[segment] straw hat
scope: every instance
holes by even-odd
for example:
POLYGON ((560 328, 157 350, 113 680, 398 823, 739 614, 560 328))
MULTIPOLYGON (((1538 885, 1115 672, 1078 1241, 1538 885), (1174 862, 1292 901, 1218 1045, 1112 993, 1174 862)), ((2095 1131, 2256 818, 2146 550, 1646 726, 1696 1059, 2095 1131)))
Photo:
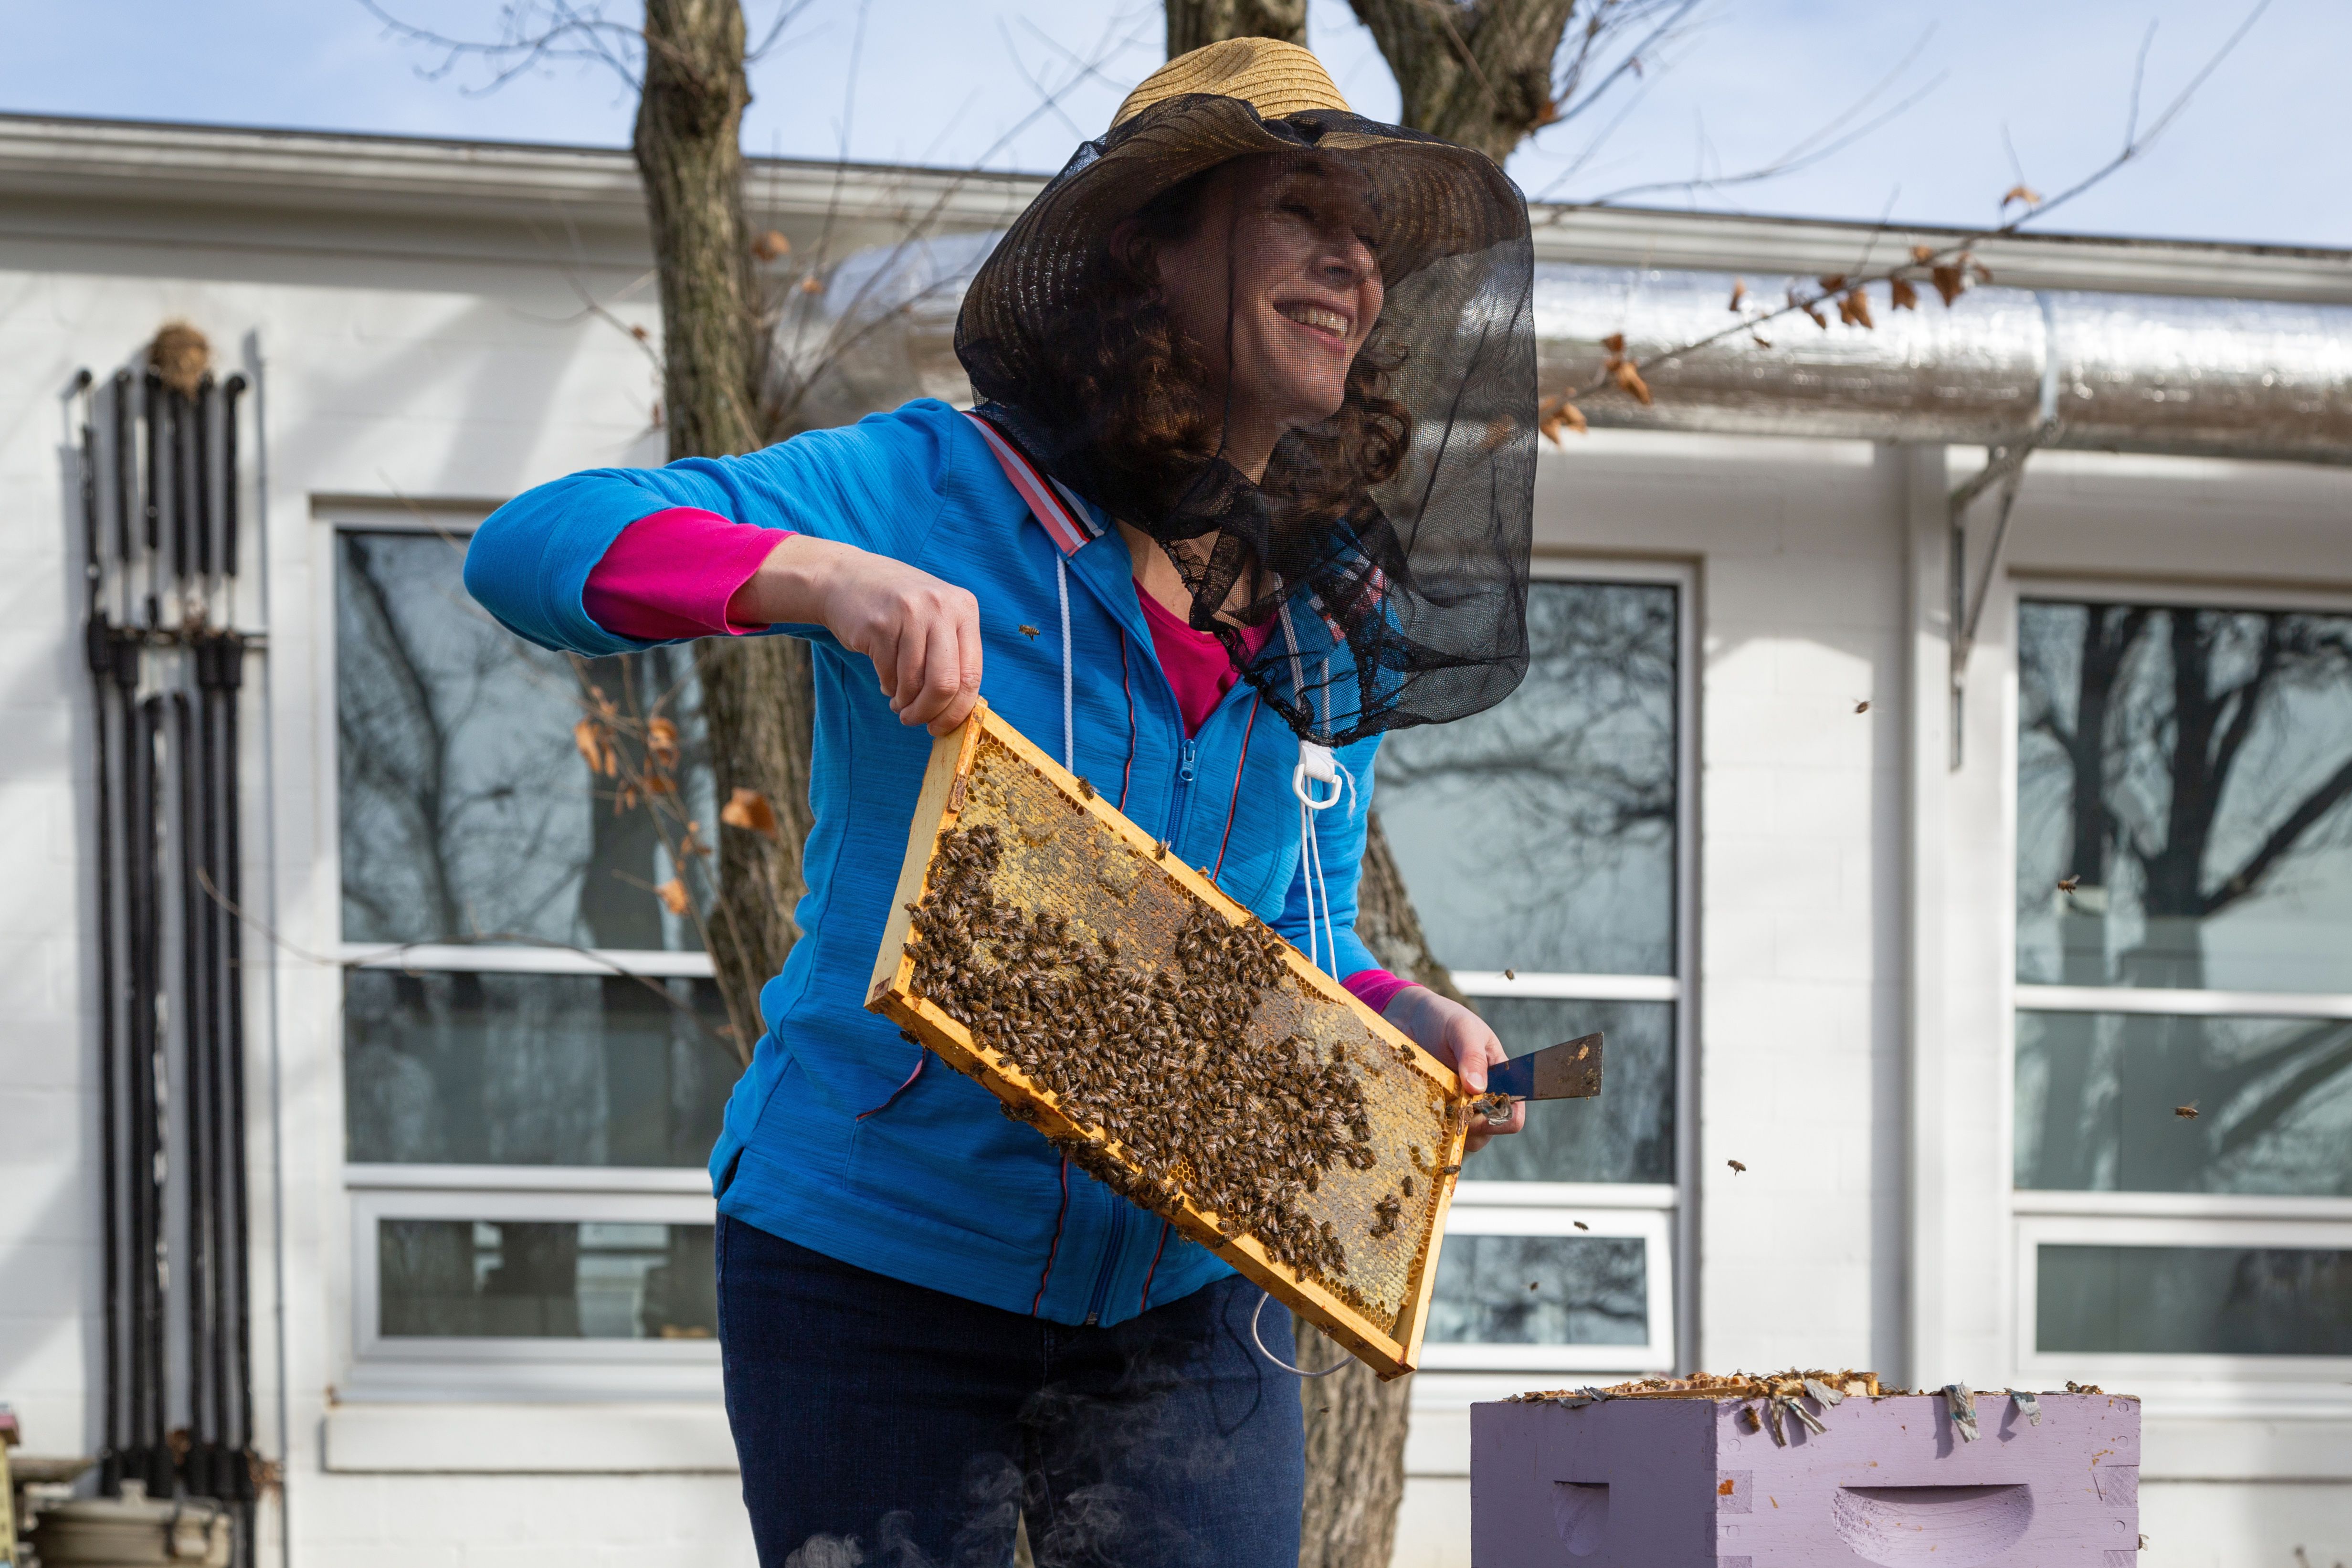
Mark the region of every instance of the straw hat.
POLYGON ((1136 87, 1111 117, 1114 129, 1150 107, 1171 98, 1199 93, 1242 99, 1252 105, 1262 117, 1277 119, 1311 110, 1351 110, 1317 57, 1304 47, 1281 40, 1255 37, 1240 37, 1210 44, 1166 63, 1136 87))
POLYGON ((1302 46, 1250 37, 1212 44, 1170 61, 1139 83, 1119 107, 1106 135, 1083 147, 1019 216, 975 277, 960 313, 955 347, 982 397, 1003 397, 1026 369, 1027 347, 1071 303, 1115 226, 1167 189, 1219 163, 1255 153, 1327 152, 1346 155, 1370 180, 1381 217, 1380 265, 1389 288, 1436 260, 1530 241, 1524 197, 1485 153, 1354 115, 1318 58, 1302 46))

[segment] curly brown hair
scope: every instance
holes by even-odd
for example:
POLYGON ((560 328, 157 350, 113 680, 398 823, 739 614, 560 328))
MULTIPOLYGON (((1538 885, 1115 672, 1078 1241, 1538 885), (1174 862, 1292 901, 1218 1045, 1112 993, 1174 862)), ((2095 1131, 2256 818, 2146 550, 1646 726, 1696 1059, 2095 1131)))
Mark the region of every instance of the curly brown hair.
MULTIPOLYGON (((1156 264, 1160 248, 1182 242, 1198 225, 1213 167, 1171 187, 1137 212, 1132 237, 1104 246, 1083 262, 1085 286, 1075 292, 1092 305, 1063 315, 1036 344, 1042 372, 1027 379, 1021 402, 1046 425, 1066 434, 1066 452, 1100 504, 1167 540, 1166 526, 1194 495, 1219 450, 1223 397, 1173 328, 1160 292, 1156 264)), ((1403 354, 1385 342, 1378 325, 1349 367, 1342 406, 1328 420, 1284 434, 1257 486, 1268 524, 1258 566, 1283 580, 1298 581, 1307 560, 1328 559, 1335 523, 1360 539, 1385 528, 1371 491, 1399 472, 1409 448, 1412 421, 1404 404, 1387 395, 1403 354)), ((1216 527, 1214 509, 1202 517, 1201 533, 1216 527)))

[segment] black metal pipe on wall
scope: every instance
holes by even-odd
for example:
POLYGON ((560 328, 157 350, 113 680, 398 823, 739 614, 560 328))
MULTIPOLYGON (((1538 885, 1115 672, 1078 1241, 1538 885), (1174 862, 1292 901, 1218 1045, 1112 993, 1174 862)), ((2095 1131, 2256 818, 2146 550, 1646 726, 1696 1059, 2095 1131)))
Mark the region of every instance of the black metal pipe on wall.
POLYGON ((234 1503, 236 1563, 252 1563, 255 1477, 242 931, 239 722, 244 663, 261 641, 235 625, 239 560, 238 420, 245 377, 170 384, 152 368, 79 379, 85 659, 92 680, 94 923, 102 1312, 99 1421, 103 1492, 140 1479, 153 1496, 203 1495, 234 1503))

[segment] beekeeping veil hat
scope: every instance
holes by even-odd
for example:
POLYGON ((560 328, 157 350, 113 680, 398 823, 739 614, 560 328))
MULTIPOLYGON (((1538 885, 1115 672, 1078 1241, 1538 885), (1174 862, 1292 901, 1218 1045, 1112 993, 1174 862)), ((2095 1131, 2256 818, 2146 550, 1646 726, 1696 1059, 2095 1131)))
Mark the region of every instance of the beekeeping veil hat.
POLYGON ((1522 194, 1486 155, 1352 113, 1313 54, 1296 45, 1248 37, 1208 46, 1167 63, 1129 95, 1104 137, 1084 145, 1022 214, 975 277, 957 322, 956 348, 989 421, 1031 460, 1099 508, 1158 539, 1193 593, 1192 626, 1218 634, 1240 671, 1302 737, 1332 746, 1388 729, 1453 719, 1487 708, 1515 689, 1528 664, 1525 621, 1536 434, 1531 239, 1522 194), (1380 315, 1348 370, 1345 402, 1320 423, 1288 423, 1255 480, 1227 458, 1233 386, 1203 367, 1235 363, 1234 316, 1254 305, 1233 283, 1234 245, 1226 246, 1224 352, 1172 330, 1158 290, 1166 275, 1137 262, 1131 236, 1154 228, 1171 243, 1198 215, 1208 172, 1237 159, 1270 160, 1276 174, 1344 185, 1383 288, 1380 315))

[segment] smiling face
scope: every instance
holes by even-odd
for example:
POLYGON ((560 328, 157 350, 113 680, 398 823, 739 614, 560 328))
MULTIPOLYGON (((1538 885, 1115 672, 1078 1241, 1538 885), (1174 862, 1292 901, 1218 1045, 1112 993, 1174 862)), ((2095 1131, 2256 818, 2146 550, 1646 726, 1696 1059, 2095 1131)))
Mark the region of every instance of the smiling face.
POLYGON ((1373 248, 1376 227, 1369 184, 1360 174, 1328 158, 1271 155, 1229 162, 1209 175, 1189 235, 1156 250, 1158 280, 1171 326, 1195 354, 1213 388, 1226 394, 1225 457, 1244 473, 1259 479, 1276 444, 1287 431, 1329 419, 1345 402, 1349 371, 1379 319, 1384 291, 1373 248))

